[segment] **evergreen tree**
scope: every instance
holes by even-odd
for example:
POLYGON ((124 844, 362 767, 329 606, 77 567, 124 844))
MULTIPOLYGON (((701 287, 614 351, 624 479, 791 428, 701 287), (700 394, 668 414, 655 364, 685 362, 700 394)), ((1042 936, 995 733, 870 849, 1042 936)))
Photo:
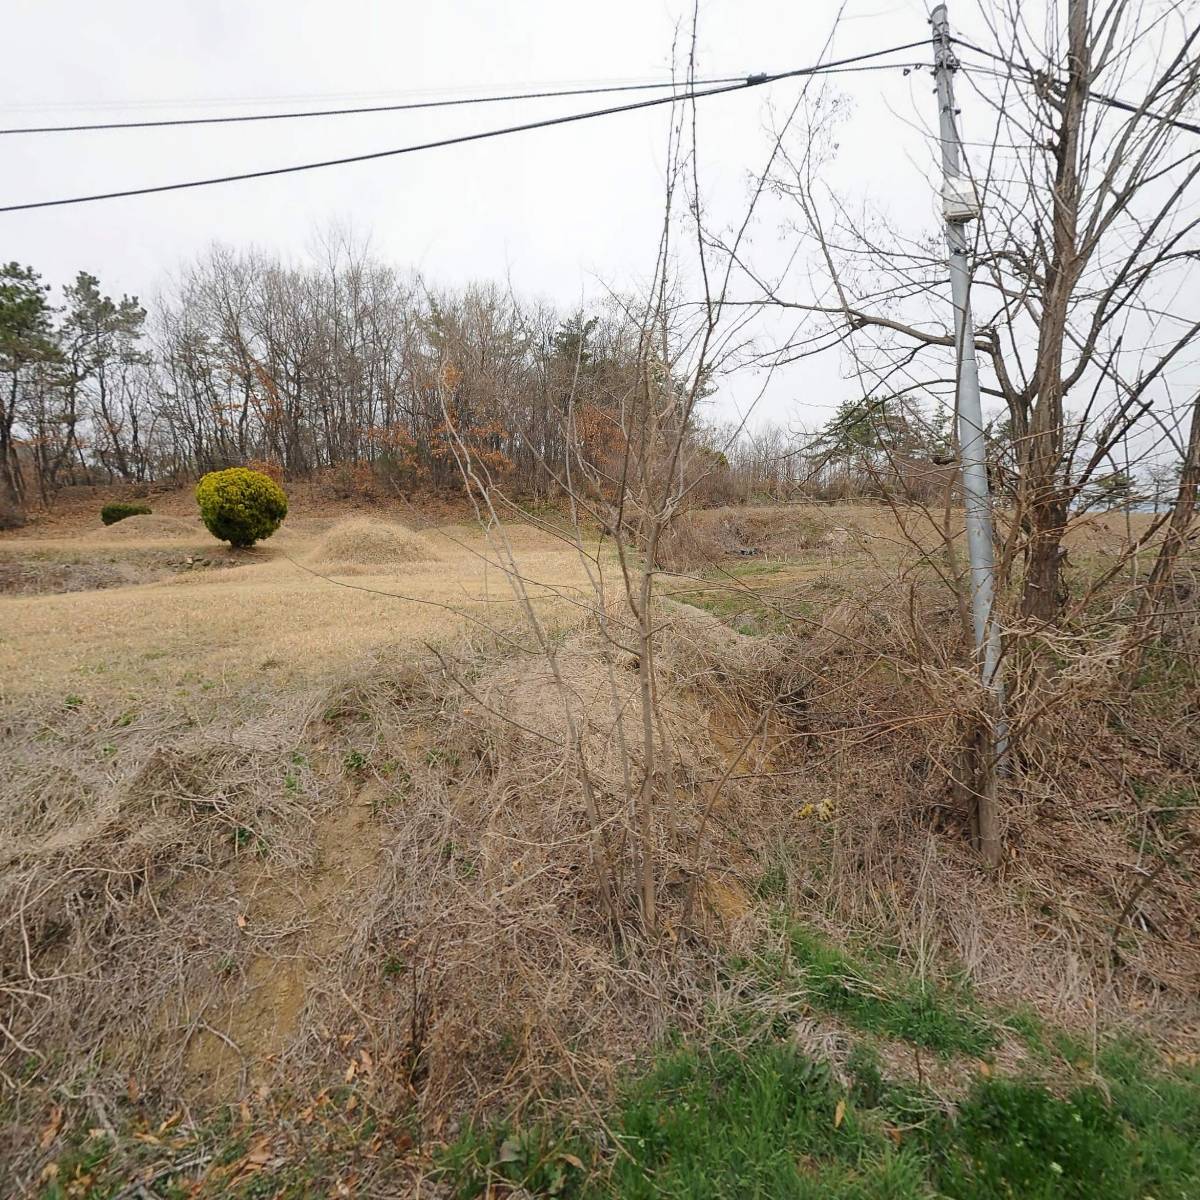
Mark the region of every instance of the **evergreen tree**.
POLYGON ((24 506, 24 485, 14 432, 22 389, 28 385, 31 371, 59 357, 52 322, 53 310, 47 300, 48 287, 42 284, 40 275, 31 268, 11 262, 0 268, 0 374, 3 378, 0 396, 0 519, 19 524, 24 506))

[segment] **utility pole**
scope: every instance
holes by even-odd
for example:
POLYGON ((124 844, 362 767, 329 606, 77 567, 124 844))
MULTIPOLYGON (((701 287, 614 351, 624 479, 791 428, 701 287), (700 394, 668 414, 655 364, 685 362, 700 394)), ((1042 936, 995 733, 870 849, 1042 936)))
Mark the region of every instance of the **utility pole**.
POLYGON ((966 226, 981 215, 974 184, 963 173, 952 77, 959 64, 951 44, 946 4, 937 5, 931 15, 943 172, 943 203, 956 334, 957 380, 956 403, 962 480, 965 499, 971 602, 976 658, 982 684, 991 696, 990 724, 979 748, 975 788, 978 847, 987 866, 998 867, 1002 857, 995 786, 1007 749, 1007 726, 1004 714, 1004 693, 1000 670, 1001 639, 994 608, 995 570, 992 519, 975 340, 970 305, 970 261, 966 226))

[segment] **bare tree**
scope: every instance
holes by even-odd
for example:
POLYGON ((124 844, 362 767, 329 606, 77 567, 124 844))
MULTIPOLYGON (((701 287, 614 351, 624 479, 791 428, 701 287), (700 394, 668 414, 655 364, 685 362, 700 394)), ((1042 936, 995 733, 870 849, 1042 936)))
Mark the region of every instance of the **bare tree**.
POLYGON ((1132 683, 1144 659, 1148 635, 1166 594, 1171 587, 1177 564, 1187 547, 1192 530, 1200 488, 1200 390, 1192 403, 1188 435, 1179 476, 1177 494, 1151 571, 1139 598, 1136 616, 1130 631, 1123 681, 1127 686, 1132 683))
MULTIPOLYGON (((1186 366, 1200 330, 1194 237, 1198 219, 1186 202, 1200 174, 1200 145, 1180 123, 1200 94, 1199 26, 1189 2, 1151 8, 1124 0, 1105 5, 1071 0, 1049 5, 1043 34, 1034 36, 1019 5, 981 6, 992 44, 983 51, 961 44, 966 79, 991 111, 991 124, 973 132, 968 157, 982 202, 974 269, 975 342, 984 370, 984 393, 1003 402, 1015 457, 1007 564, 1025 558, 1020 611, 1041 621, 1054 620, 1064 599, 1061 544, 1073 503, 1126 439, 1147 428, 1174 372, 1186 366)), ((815 105, 806 143, 779 159, 773 185, 794 204, 811 255, 797 260, 825 276, 831 300, 794 295, 789 283, 742 263, 765 302, 809 314, 819 329, 806 329, 804 345, 849 343, 875 386, 944 395, 953 387, 951 312, 942 258, 932 231, 905 235, 882 216, 864 222, 822 182, 821 107, 815 105)))

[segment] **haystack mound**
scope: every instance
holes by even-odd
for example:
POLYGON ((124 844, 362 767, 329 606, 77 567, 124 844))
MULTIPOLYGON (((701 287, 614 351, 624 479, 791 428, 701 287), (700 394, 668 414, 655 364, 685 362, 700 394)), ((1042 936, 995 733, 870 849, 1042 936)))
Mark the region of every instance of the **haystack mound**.
POLYGON ((312 562, 327 564, 346 564, 358 566, 380 566, 435 561, 437 556, 424 538, 400 524, 364 518, 353 518, 337 523, 320 538, 311 557, 312 562))
POLYGON ((151 540, 171 538, 192 537, 206 533, 199 520, 165 515, 141 514, 126 518, 112 525, 93 531, 90 536, 96 541, 125 540, 151 540))

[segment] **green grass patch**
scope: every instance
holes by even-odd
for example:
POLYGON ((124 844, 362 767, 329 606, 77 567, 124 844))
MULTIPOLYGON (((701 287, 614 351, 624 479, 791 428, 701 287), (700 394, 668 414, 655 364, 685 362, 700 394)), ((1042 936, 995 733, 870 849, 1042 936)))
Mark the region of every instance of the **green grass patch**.
POLYGON ((773 951, 730 961, 730 970, 748 984, 748 991, 780 990, 800 996, 806 1008, 822 1012, 874 1036, 905 1040, 945 1057, 957 1054, 984 1057, 999 1043, 998 1027, 984 1015, 967 985, 916 979, 883 952, 859 957, 832 945, 804 926, 788 925, 785 953, 773 951))
POLYGON ((1096 1087, 1082 1087, 1061 1098, 1033 1081, 1006 1079, 981 1080, 952 1121, 923 1132, 940 1190, 950 1197, 1020 1197, 1024 1200, 1183 1200, 1200 1195, 1200 1072, 1162 1075, 1142 1060, 1135 1060, 1109 1074, 1113 1062, 1101 1062, 1110 1097, 1096 1087))
POLYGON ((688 589, 670 593, 673 599, 708 612, 745 635, 758 636, 785 631, 791 624, 789 619, 752 591, 731 586, 688 589))
POLYGON ((954 989, 915 978, 885 963, 869 965, 826 943, 801 926, 791 929, 790 944, 794 968, 801 975, 810 1004, 865 1031, 882 1036, 902 1039, 944 1055, 961 1054, 984 1056, 998 1041, 996 1031, 983 1019, 966 987, 954 989))
POLYGON ((779 1200, 786 1198, 821 1200, 924 1197, 921 1159, 893 1142, 882 1128, 860 1120, 825 1066, 799 1055, 782 1043, 768 1043, 743 1054, 730 1050, 676 1050, 626 1089, 610 1129, 619 1146, 606 1146, 598 1136, 554 1137, 543 1129, 519 1134, 504 1128, 487 1137, 473 1130, 448 1150, 440 1165, 460 1200, 473 1200, 500 1184, 523 1188, 534 1196, 611 1197, 634 1200, 664 1197, 680 1200, 779 1200))
POLYGON ((868 1042, 856 1047, 847 1066, 852 1084, 845 1088, 825 1065, 806 1057, 786 1042, 763 1038, 742 1051, 721 1047, 671 1049, 624 1088, 604 1131, 538 1124, 467 1130, 439 1159, 439 1170, 461 1200, 523 1189, 527 1195, 634 1200, 999 1200, 1186 1200, 1200 1184, 1200 1077, 1157 1075, 1145 1060, 1121 1051, 1104 1061, 1111 1100, 1097 1087, 1079 1088, 1062 1097, 1035 1080, 979 1078, 952 1114, 921 1087, 887 1080, 868 1042))
POLYGON ((785 570, 786 564, 778 562, 770 562, 759 560, 751 560, 743 562, 729 564, 716 573, 716 577, 722 577, 731 576, 735 578, 752 577, 778 574, 785 570))

